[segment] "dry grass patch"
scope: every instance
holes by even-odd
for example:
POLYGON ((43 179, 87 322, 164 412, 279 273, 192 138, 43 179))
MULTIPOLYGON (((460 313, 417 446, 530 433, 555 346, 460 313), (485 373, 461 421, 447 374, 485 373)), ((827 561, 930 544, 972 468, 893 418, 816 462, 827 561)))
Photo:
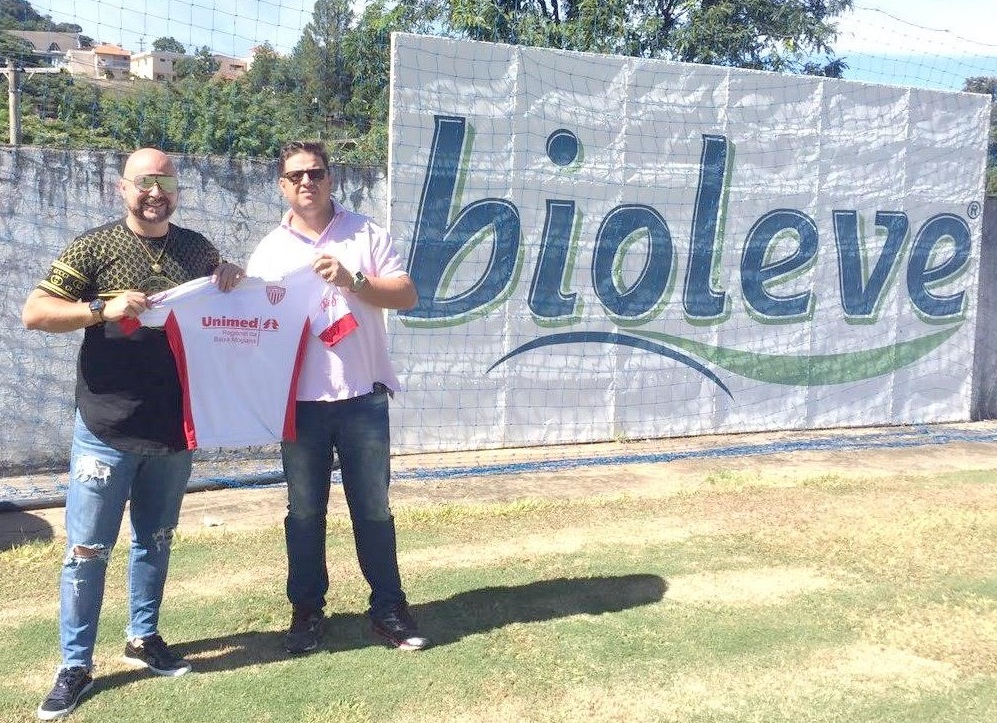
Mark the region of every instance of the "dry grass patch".
POLYGON ((50 595, 43 601, 34 600, 30 601, 24 599, 18 600, 8 600, 6 605, 0 607, 0 628, 8 627, 13 628, 37 619, 57 619, 59 610, 58 595, 58 582, 54 581, 50 595))
POLYGON ((963 604, 930 604, 910 608, 889 616, 883 615, 867 619, 863 628, 866 636, 883 644, 914 651, 918 654, 950 664, 965 674, 997 674, 997 603, 992 600, 975 599, 963 604))
POLYGON ((820 560, 836 565, 853 562, 864 569, 889 569, 893 576, 923 577, 944 569, 954 574, 993 569, 992 552, 997 546, 997 506, 993 505, 993 488, 977 484, 953 484, 949 486, 899 483, 872 489, 856 486, 843 493, 819 486, 774 489, 760 488, 721 492, 710 491, 676 500, 669 512, 693 524, 715 525, 731 535, 746 535, 759 544, 801 559, 820 560))
POLYGON ((840 706, 855 697, 874 698, 902 696, 907 699, 952 687, 958 676, 952 666, 899 650, 859 644, 852 646, 818 650, 808 658, 790 661, 781 668, 764 668, 740 665, 721 668, 700 669, 668 680, 651 681, 601 688, 589 687, 571 690, 550 706, 559 714, 550 718, 556 720, 679 722, 692 719, 729 720, 761 720, 774 715, 795 720, 810 720, 823 704, 840 706))
POLYGON ((837 581, 815 570, 807 568, 786 568, 766 567, 741 570, 712 571, 674 577, 670 578, 667 598, 673 602, 697 604, 710 603, 729 605, 763 605, 780 603, 795 596, 839 586, 837 581))
POLYGON ((830 679, 838 681, 849 687, 860 687, 884 692, 898 688, 921 691, 934 690, 943 690, 955 684, 959 676, 955 667, 947 662, 920 656, 908 650, 865 643, 859 643, 844 650, 828 651, 827 665, 823 667, 830 679))
POLYGON ((192 599, 211 600, 260 589, 262 580, 269 586, 282 587, 284 570, 268 569, 255 566, 250 569, 215 570, 209 575, 186 578, 171 576, 167 583, 167 597, 188 600, 192 599))
POLYGON ((447 547, 437 547, 400 552, 400 561, 406 571, 441 568, 462 567, 469 568, 494 566, 497 562, 534 559, 538 557, 573 554, 592 547, 644 547, 653 545, 681 543, 696 535, 716 534, 716 525, 705 521, 691 523, 680 518, 664 517, 645 520, 623 520, 610 517, 600 522, 585 526, 568 527, 483 543, 469 543, 447 547))
MULTIPOLYGON (((951 687, 959 677, 951 665, 922 658, 902 650, 861 644, 818 651, 807 659, 790 661, 782 668, 762 668, 742 665, 697 670, 666 679, 665 673, 655 679, 621 682, 617 679, 605 686, 583 685, 553 692, 547 697, 531 701, 523 698, 511 699, 497 686, 484 691, 478 702, 433 719, 443 723, 514 723, 532 721, 585 721, 589 723, 683 723, 690 720, 761 720, 773 715, 795 720, 812 720, 823 704, 840 705, 855 697, 872 698, 901 696, 908 699, 951 687)), ((394 719, 407 723, 424 720, 418 712, 394 719)))

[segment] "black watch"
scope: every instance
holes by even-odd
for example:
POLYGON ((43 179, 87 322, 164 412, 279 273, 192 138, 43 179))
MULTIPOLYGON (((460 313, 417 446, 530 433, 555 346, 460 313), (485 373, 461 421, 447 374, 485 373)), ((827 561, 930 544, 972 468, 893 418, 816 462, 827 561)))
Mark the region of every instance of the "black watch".
POLYGON ((99 298, 97 298, 89 302, 89 310, 98 317, 99 322, 103 322, 105 321, 103 313, 106 304, 104 300, 99 298))
POLYGON ((363 273, 359 271, 357 271, 354 276, 350 291, 351 290, 354 294, 360 291, 364 288, 369 285, 369 281, 363 273))

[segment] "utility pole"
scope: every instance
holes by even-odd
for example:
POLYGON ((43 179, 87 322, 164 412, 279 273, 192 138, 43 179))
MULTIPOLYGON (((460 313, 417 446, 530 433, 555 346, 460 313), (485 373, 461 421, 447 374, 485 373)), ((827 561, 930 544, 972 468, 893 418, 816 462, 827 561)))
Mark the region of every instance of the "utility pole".
POLYGON ((32 68, 26 69, 17 67, 12 59, 8 58, 5 70, 8 86, 9 139, 11 146, 19 146, 21 142, 21 127, 20 104, 21 89, 20 78, 22 71, 27 78, 36 73, 54 73, 61 72, 56 68, 32 68))
POLYGON ((20 137, 21 135, 19 105, 21 88, 20 89, 18 68, 14 65, 13 60, 8 59, 5 71, 8 85, 9 140, 11 145, 16 146, 20 144, 20 137))

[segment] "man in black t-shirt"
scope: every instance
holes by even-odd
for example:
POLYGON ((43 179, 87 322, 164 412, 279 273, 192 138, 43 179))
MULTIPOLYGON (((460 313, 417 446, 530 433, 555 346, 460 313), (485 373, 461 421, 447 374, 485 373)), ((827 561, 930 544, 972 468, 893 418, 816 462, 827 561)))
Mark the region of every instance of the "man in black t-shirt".
POLYGON ((125 503, 130 500, 131 541, 128 568, 128 615, 124 661, 164 676, 183 675, 191 665, 171 651, 159 634, 158 622, 174 530, 190 474, 192 457, 183 433, 182 394, 176 367, 164 330, 144 327, 126 336, 115 322, 139 316, 147 308, 146 295, 204 276, 212 276, 223 292, 233 288, 242 277, 242 269, 221 260, 218 252, 203 235, 168 222, 178 204, 178 180, 172 161, 158 149, 142 148, 128 157, 118 187, 127 211, 125 218, 85 232, 70 243, 26 301, 21 317, 26 327, 55 333, 85 329, 77 364, 76 413, 65 514, 67 542, 60 585, 60 637, 62 657, 53 689, 36 711, 42 720, 61 718, 72 712, 93 683, 91 671, 107 565, 122 522, 125 503))

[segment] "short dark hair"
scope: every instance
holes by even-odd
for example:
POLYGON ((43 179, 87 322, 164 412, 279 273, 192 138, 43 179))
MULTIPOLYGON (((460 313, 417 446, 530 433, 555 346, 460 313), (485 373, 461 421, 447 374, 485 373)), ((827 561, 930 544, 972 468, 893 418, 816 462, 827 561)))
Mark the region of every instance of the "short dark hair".
POLYGON ((278 175, 284 175, 286 160, 292 156, 302 152, 311 154, 319 157, 322 161, 325 168, 329 169, 330 164, 328 154, 323 144, 317 141, 292 141, 285 144, 280 150, 278 175))

